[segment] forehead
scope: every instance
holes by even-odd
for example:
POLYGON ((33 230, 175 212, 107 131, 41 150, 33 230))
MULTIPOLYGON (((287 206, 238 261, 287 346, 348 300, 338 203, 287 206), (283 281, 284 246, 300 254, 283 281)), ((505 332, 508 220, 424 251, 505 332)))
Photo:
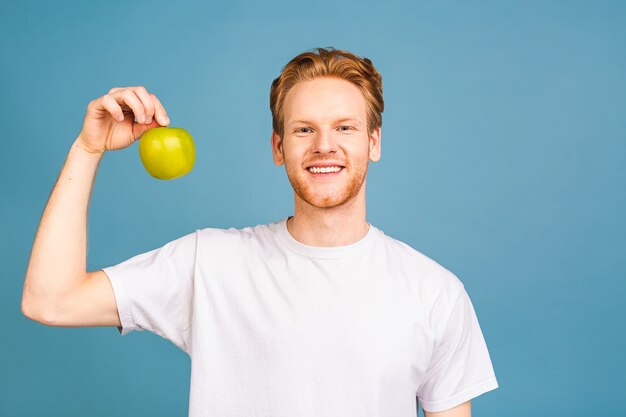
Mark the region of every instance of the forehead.
POLYGON ((346 118, 354 118, 363 123, 366 116, 366 101, 358 87, 348 81, 335 78, 318 78, 313 80, 299 82, 288 92, 283 105, 285 121, 286 125, 303 120, 309 121, 328 122, 346 118))

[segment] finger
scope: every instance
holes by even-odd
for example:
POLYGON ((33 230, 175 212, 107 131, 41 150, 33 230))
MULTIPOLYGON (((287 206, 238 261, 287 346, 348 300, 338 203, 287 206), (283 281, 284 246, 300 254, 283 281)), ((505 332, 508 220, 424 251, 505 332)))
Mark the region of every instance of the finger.
POLYGON ((139 86, 132 89, 135 93, 141 102, 144 108, 145 112, 145 119, 144 124, 150 124, 154 115, 155 109, 154 103, 152 99, 144 86, 139 86))
POLYGON ((157 127, 159 126, 157 122, 153 119, 152 123, 146 124, 140 124, 138 123, 133 125, 132 132, 133 130, 133 138, 136 140, 140 138, 145 132, 152 128, 157 127))
POLYGON ((120 106, 111 95, 107 94, 102 97, 101 103, 104 108, 113 116, 113 118, 120 122, 124 120, 124 115, 121 107, 120 106))
POLYGON ((109 94, 111 94, 117 91, 124 89, 123 87, 115 87, 111 89, 110 89, 108 93, 109 94))
POLYGON ((123 90, 119 90, 111 94, 110 94, 120 106, 130 108, 134 114, 135 119, 140 123, 144 123, 145 119, 145 110, 141 102, 134 92, 130 89, 125 89, 123 90))
POLYGON ((164 107, 160 101, 154 94, 150 94, 150 96, 154 104, 155 108, 155 117, 157 121, 158 121, 160 125, 165 126, 169 125, 170 121, 168 117, 164 107))

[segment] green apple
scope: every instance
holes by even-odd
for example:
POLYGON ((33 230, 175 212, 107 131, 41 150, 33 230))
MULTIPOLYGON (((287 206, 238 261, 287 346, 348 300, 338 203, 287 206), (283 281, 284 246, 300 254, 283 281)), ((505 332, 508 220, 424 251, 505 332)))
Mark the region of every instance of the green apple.
POLYGON ((166 127, 156 127, 148 130, 141 136, 139 146, 139 152, 142 163, 149 174, 157 179, 168 180, 182 177, 191 171, 195 162, 195 147, 194 142, 190 134, 184 128, 166 127))

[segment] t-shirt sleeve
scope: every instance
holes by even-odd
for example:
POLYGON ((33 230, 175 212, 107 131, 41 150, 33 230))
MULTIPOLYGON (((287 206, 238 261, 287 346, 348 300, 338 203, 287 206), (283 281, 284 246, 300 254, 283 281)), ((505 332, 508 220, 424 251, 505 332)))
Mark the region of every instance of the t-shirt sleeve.
POLYGON ((103 268, 111 283, 114 292, 121 324, 118 330, 122 336, 134 330, 140 331, 147 330, 168 340, 187 353, 189 333, 192 318, 193 284, 195 270, 196 250, 198 231, 172 241, 159 248, 135 256, 114 266, 103 268))
POLYGON ((418 390, 417 396, 423 409, 430 412, 438 412, 453 408, 482 394, 498 388, 498 385, 485 341, 474 309, 466 290, 463 287, 461 292, 454 303, 450 313, 443 317, 441 330, 436 339, 435 346, 425 378, 418 390))

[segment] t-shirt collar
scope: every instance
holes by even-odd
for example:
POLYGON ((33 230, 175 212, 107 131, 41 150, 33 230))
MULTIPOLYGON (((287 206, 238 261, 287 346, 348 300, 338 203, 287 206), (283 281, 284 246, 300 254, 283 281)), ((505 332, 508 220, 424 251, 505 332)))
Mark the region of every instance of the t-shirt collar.
POLYGON ((368 223, 369 229, 365 236, 358 241, 348 245, 332 247, 322 247, 306 245, 296 240, 289 232, 287 226, 287 221, 290 217, 287 217, 278 222, 278 235, 282 243, 290 249, 304 256, 315 258, 326 258, 324 259, 340 258, 357 254, 368 247, 373 243, 376 234, 378 230, 372 225, 368 223))

